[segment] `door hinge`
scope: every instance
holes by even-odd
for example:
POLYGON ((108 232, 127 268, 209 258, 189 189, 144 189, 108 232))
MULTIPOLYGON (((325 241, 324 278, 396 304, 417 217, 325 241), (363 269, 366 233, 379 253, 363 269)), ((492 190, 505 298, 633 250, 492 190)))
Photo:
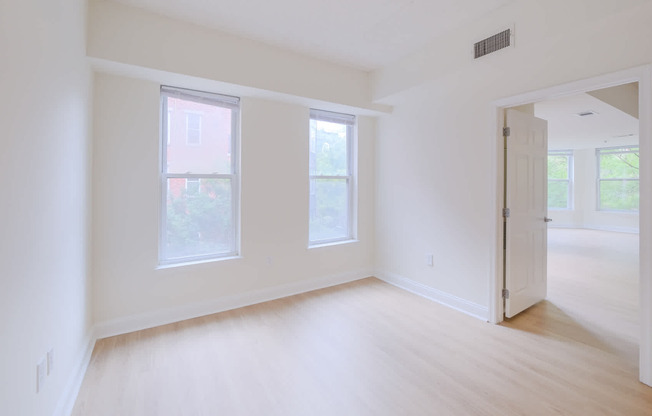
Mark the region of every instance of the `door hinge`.
POLYGON ((508 208, 504 208, 503 207, 502 214, 504 218, 509 218, 510 216, 510 209, 508 208))
POLYGON ((504 127, 503 130, 503 136, 508 137, 510 136, 511 132, 511 131, 510 127, 504 127))
POLYGON ((502 298, 505 299, 509 299, 509 290, 505 288, 503 289, 502 290, 502 298))

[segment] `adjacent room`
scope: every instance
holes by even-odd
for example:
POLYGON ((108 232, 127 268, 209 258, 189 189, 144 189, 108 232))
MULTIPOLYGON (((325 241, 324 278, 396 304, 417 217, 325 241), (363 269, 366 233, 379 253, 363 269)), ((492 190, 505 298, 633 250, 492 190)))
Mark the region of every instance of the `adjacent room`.
POLYGON ((652 407, 652 130, 652 51, 644 40, 652 38, 652 2, 648 0, 367 0, 245 1, 161 0, 3 0, 0 5, 0 124, 3 129, 0 171, 3 193, 0 209, 0 414, 33 416, 106 415, 333 415, 650 414, 652 407), (617 117, 626 127, 596 127, 583 141, 574 134, 560 137, 554 117, 573 108, 572 123, 617 117), (511 136, 542 145, 517 176, 505 145, 511 136), (511 118, 549 120, 543 135, 519 133, 511 118), (530 191, 532 206, 507 205, 512 187, 530 191), (598 274, 604 280, 581 286, 598 274))
POLYGON ((639 333, 639 160, 638 85, 634 82, 598 90, 575 94, 518 107, 519 111, 529 113, 545 121, 548 127, 547 184, 547 216, 551 220, 547 227, 547 290, 546 299, 508 322, 514 328, 527 327, 533 319, 545 320, 545 331, 573 339, 620 356, 634 368, 638 367, 639 333))

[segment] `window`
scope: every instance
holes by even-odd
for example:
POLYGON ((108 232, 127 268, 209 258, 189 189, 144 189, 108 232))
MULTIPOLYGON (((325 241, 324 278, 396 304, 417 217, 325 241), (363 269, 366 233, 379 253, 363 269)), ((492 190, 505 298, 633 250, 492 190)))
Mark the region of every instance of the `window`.
POLYGON ((163 265, 233 256, 238 254, 239 195, 238 159, 236 155, 239 112, 239 98, 167 87, 161 87, 161 127, 161 194, 161 216, 159 247, 159 263, 163 265), (169 143, 183 143, 185 132, 187 141, 194 140, 195 146, 174 146, 169 143), (170 115, 186 113, 186 117, 170 117, 170 115), (195 136, 191 136, 191 132, 200 132, 195 136))
POLYGON ((198 178, 187 178, 185 186, 187 195, 195 195, 199 193, 200 191, 201 180, 198 178))
POLYGON ((353 213, 354 190, 353 159, 353 134, 355 122, 355 116, 312 109, 310 114, 309 155, 310 195, 309 210, 310 208, 309 241, 310 245, 315 245, 350 240, 354 238, 353 213))
POLYGON ((573 152, 570 150, 555 150, 548 153, 548 208, 552 209, 567 210, 572 208, 572 186, 573 164, 573 152))
POLYGON ((186 144, 191 145, 201 145, 201 130, 202 118, 201 114, 195 113, 187 113, 186 116, 186 144))
POLYGON ((607 211, 621 211, 638 212, 639 206, 639 146, 596 149, 598 176, 598 196, 597 200, 598 210, 607 211))

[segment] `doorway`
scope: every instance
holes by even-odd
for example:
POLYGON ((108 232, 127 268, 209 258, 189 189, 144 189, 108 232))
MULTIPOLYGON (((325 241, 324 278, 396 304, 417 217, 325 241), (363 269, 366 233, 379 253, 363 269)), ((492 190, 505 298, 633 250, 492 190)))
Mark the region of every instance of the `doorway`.
MULTIPOLYGON (((641 253, 649 253, 652 240, 651 214, 652 196, 650 190, 652 183, 652 155, 650 149, 650 139, 652 131, 652 68, 646 66, 560 86, 504 99, 493 103, 496 116, 495 132, 496 142, 495 154, 496 224, 496 243, 493 250, 495 254, 495 271, 490 278, 490 287, 491 297, 489 302, 491 322, 497 323, 503 320, 502 278, 504 269, 503 261, 504 259, 502 233, 503 225, 501 197, 504 192, 504 174, 501 168, 504 164, 502 123, 506 108, 553 99, 634 82, 639 82, 640 132, 640 156, 641 162, 640 181, 641 185, 639 226, 640 230, 640 238, 639 249, 641 253)), ((641 255, 639 262, 640 323, 639 380, 652 386, 652 287, 650 275, 652 271, 652 263, 649 257, 641 255)))
MULTIPOLYGON (((547 122, 547 186, 547 216, 552 222, 547 223, 547 275, 544 305, 537 305, 524 312, 510 321, 509 325, 518 328, 519 322, 536 316, 547 333, 580 342, 616 355, 634 367, 638 367, 638 224, 639 171, 638 83, 630 83, 595 91, 581 93, 520 107, 516 109, 547 122)), ((506 300, 506 318, 510 316, 506 300)))

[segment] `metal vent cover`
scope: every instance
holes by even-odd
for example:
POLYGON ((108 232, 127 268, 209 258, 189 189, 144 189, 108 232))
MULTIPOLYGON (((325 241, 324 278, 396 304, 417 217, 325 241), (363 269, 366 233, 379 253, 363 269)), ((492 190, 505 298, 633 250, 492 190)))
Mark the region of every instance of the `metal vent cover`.
POLYGON ((474 59, 481 57, 507 47, 511 46, 511 28, 499 33, 489 37, 474 44, 474 59))

